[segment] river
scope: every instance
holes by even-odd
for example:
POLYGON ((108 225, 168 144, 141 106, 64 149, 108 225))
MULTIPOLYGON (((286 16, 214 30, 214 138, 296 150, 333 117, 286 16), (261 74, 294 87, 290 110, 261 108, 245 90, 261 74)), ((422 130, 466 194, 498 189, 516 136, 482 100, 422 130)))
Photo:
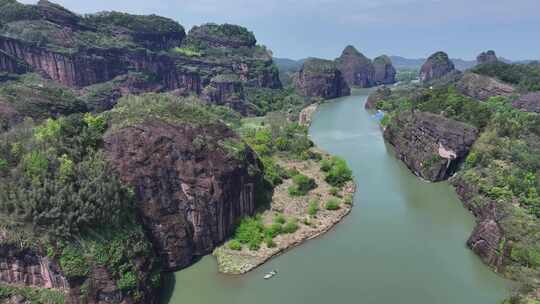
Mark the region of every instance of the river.
POLYGON ((474 226, 474 219, 463 207, 449 183, 427 183, 418 179, 399 161, 393 157, 391 149, 385 144, 377 123, 363 107, 368 91, 359 89, 351 96, 339 99, 321 106, 310 129, 310 135, 316 144, 331 153, 345 158, 352 169, 358 185, 352 213, 334 229, 322 237, 308 242, 274 259, 249 274, 241 276, 227 276, 218 274, 215 259, 211 256, 205 257, 191 267, 171 275, 168 281, 165 303, 174 304, 190 303, 205 304, 227 303, 244 304, 288 303, 333 304, 343 303, 380 304, 496 304, 508 295, 508 284, 480 261, 464 244, 474 226), (262 275, 272 269, 276 269, 280 272, 273 280, 263 280, 262 275))

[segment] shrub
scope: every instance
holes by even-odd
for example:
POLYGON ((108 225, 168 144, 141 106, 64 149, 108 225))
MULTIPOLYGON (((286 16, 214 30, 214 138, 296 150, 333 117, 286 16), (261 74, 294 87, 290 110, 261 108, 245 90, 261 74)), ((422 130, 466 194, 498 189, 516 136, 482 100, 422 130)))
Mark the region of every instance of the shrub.
POLYGON ((229 249, 237 251, 240 251, 242 248, 242 244, 237 240, 231 240, 228 244, 229 249))
POLYGON ((340 203, 338 199, 332 198, 325 204, 325 209, 328 210, 336 210, 340 209, 340 203))
POLYGON ((265 237, 265 243, 268 248, 272 248, 276 247, 276 243, 274 242, 272 238, 268 237, 265 237))
POLYGON ((282 214, 278 214, 278 215, 274 217, 274 223, 283 224, 287 221, 286 220, 285 218, 282 214))
POLYGON ((248 217, 243 219, 240 224, 237 228, 235 234, 235 239, 242 244, 248 244, 249 250, 257 250, 259 246, 263 239, 263 235, 264 227, 260 218, 256 217, 252 218, 248 217))
POLYGON ((341 187, 348 181, 352 180, 352 171, 348 167, 346 162, 342 159, 337 157, 333 157, 331 161, 331 166, 326 175, 325 180, 331 185, 337 187, 341 187))
POLYGON ((297 231, 299 227, 296 219, 292 219, 284 225, 283 229, 283 233, 287 233, 288 234, 293 233, 297 231))
POLYGON ((352 195, 348 195, 344 198, 343 202, 348 205, 352 205, 353 203, 353 197, 352 195))
POLYGON ((266 237, 274 238, 275 237, 283 232, 282 224, 278 223, 274 223, 269 227, 265 227, 264 233, 266 237))
POLYGON ((289 194, 293 196, 301 196, 306 195, 309 191, 317 187, 315 180, 314 179, 301 174, 298 174, 293 177, 293 181, 294 185, 292 185, 289 189, 289 194))
POLYGON ((118 288, 124 291, 134 290, 137 286, 137 277, 135 273, 131 271, 128 271, 121 274, 120 278, 117 282, 118 288))
POLYGON ((62 270, 64 274, 68 277, 73 278, 84 277, 89 274, 89 266, 86 261, 79 249, 72 246, 67 246, 61 251, 61 255, 59 259, 59 263, 62 270))
POLYGON ((318 213, 319 209, 319 203, 315 201, 313 201, 309 203, 308 209, 308 213, 310 216, 314 216, 318 213))

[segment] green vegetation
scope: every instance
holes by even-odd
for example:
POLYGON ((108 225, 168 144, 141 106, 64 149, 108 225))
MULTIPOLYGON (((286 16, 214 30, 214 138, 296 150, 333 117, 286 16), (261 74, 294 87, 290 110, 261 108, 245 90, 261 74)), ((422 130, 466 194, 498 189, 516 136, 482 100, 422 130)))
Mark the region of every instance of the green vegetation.
POLYGON ((65 296, 63 292, 49 289, 34 288, 28 287, 18 287, 3 285, 0 284, 0 303, 9 303, 9 298, 14 295, 19 295, 23 297, 28 301, 33 304, 65 304, 65 296))
POLYGON ((396 80, 400 82, 406 83, 410 83, 418 79, 419 71, 415 69, 398 69, 396 75, 396 80))
POLYGON ((176 47, 171 50, 171 52, 174 54, 178 54, 189 57, 199 57, 203 56, 203 53, 200 51, 192 47, 176 47))
MULTIPOLYGON (((385 127, 394 124, 399 114, 409 111, 421 111, 441 114, 446 117, 473 125, 479 129, 480 135, 456 176, 452 179, 453 183, 466 188, 469 203, 478 212, 489 206, 495 206, 499 226, 504 233, 504 239, 499 246, 499 254, 504 256, 505 266, 503 274, 520 282, 522 286, 513 303, 520 303, 524 295, 539 287, 538 281, 540 262, 540 227, 538 219, 540 215, 540 183, 538 173, 540 169, 540 115, 515 110, 511 105, 513 98, 494 97, 485 102, 479 102, 459 94, 453 85, 436 87, 432 89, 418 88, 411 90, 394 90, 390 96, 377 104, 377 108, 384 110, 386 114, 382 123, 385 127)), ((474 72, 497 77, 503 80, 518 85, 524 90, 531 90, 535 89, 530 81, 535 79, 536 65, 512 65, 498 63, 478 66, 474 72)), ((424 162, 427 167, 439 160, 439 156, 435 155, 424 162)))
MULTIPOLYGON (((451 86, 447 87, 439 87, 432 89, 418 89, 414 97, 408 96, 408 92, 398 92, 386 100, 378 102, 376 108, 387 112, 420 111, 441 114, 446 117, 463 122, 468 123, 479 128, 485 127, 490 118, 491 112, 487 104, 479 102, 471 98, 466 97, 458 93, 454 87, 451 86)), ((383 123, 388 124, 387 120, 383 123)))
POLYGON ((320 74, 322 73, 327 74, 331 74, 336 72, 337 71, 337 67, 335 62, 330 60, 315 58, 310 58, 305 61, 303 65, 303 69, 304 73, 316 74, 320 74))
POLYGON ((123 27, 132 31, 142 33, 166 33, 175 32, 184 33, 184 28, 174 20, 155 15, 134 15, 126 13, 111 11, 113 12, 102 12, 85 16, 85 21, 102 28, 105 25, 110 25, 123 27))
POLYGON ((265 115, 268 113, 276 111, 280 111, 284 113, 290 112, 291 113, 299 113, 306 106, 311 103, 311 101, 295 93, 293 88, 280 89, 256 88, 246 88, 245 92, 246 96, 246 100, 255 106, 258 115, 265 115))
POLYGON ((307 194, 310 190, 314 189, 318 186, 317 185, 314 179, 301 174, 296 174, 298 175, 293 176, 293 183, 294 183, 288 190, 290 195, 295 196, 302 196, 307 195, 307 194))
POLYGON ((540 91, 540 62, 534 62, 527 64, 508 64, 500 61, 495 63, 483 64, 476 67, 471 71, 480 74, 497 78, 505 82, 516 85, 523 91, 540 91))
POLYGON ((331 199, 327 201, 325 205, 325 209, 328 210, 332 211, 340 209, 340 201, 336 198, 331 198, 331 199))
POLYGON ((316 201, 312 201, 309 203, 308 210, 308 214, 313 217, 316 216, 319 210, 319 203, 316 201))
POLYGON ((76 97, 75 92, 71 89, 50 81, 46 80, 35 74, 24 74, 11 81, 0 83, 0 98, 12 106, 16 111, 36 120, 43 120, 52 117, 56 117, 60 115, 69 115, 69 114, 86 112, 87 108, 84 102, 76 97))
POLYGON ((292 233, 296 232, 299 228, 298 224, 296 219, 291 219, 293 220, 289 220, 283 227, 283 233, 289 234, 292 233))
POLYGON ((237 25, 225 24, 220 25, 212 23, 202 25, 192 28, 184 44, 188 46, 193 47, 196 49, 207 49, 212 47, 216 44, 229 47, 250 47, 255 46, 256 42, 254 34, 245 28, 237 25))
POLYGON ((234 239, 235 240, 231 240, 228 244, 229 249, 233 250, 238 251, 242 249, 242 245, 239 241, 234 239))
POLYGON ((322 160, 321 165, 321 170, 327 173, 326 174, 325 181, 331 185, 335 187, 340 187, 344 186, 347 182, 352 180, 352 172, 347 165, 346 161, 344 159, 337 157, 332 157, 322 160))

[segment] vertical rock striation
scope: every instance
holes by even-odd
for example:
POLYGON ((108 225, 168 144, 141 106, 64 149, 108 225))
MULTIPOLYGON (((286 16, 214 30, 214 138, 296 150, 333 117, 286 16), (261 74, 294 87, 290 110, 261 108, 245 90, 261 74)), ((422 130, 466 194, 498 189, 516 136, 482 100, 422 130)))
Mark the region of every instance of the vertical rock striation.
POLYGON ((452 176, 460 162, 465 158, 477 137, 477 130, 472 126, 446 118, 440 115, 424 112, 418 112, 412 113, 408 112, 398 114, 387 127, 384 132, 384 138, 394 147, 398 158, 406 164, 413 173, 429 181, 440 181, 452 176))
POLYGON ((392 84, 396 82, 395 75, 396 77, 396 71, 392 64, 391 60, 387 55, 383 55, 374 59, 373 63, 374 69, 374 81, 376 85, 385 85, 392 84))
POLYGON ((319 97, 325 99, 330 99, 350 95, 350 88, 342 75, 341 71, 337 68, 336 64, 332 61, 314 58, 311 58, 305 61, 300 71, 295 75, 293 83, 300 94, 309 97, 319 97))
POLYGON ((455 67, 453 63, 449 58, 447 54, 443 52, 436 52, 428 58, 421 68, 420 73, 420 81, 424 83, 439 79, 445 76, 454 71, 455 71, 455 67))
POLYGON ((162 122, 155 121, 121 129, 108 135, 106 139, 106 151, 111 163, 116 169, 123 180, 135 189, 138 211, 160 257, 165 268, 170 270, 183 268, 191 264, 195 257, 210 253, 216 245, 222 242, 232 234, 235 225, 241 217, 252 215, 255 209, 255 189, 259 180, 260 165, 253 152, 248 148, 230 147, 231 151, 226 151, 218 145, 239 141, 232 131, 222 124, 203 127, 188 125, 173 125, 162 122), (237 159, 229 154, 240 153, 237 159))
POLYGON ((363 88, 373 87, 376 83, 375 78, 375 68, 371 60, 358 51, 354 46, 348 45, 343 51, 340 57, 336 59, 337 66, 349 86, 355 86, 363 88))

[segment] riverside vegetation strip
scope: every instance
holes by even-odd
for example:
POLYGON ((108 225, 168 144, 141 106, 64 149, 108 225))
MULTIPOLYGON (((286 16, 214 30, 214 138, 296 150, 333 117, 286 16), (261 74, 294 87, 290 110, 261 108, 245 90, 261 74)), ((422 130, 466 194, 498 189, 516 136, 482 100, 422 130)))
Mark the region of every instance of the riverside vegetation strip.
POLYGON ((352 210, 352 196, 356 187, 352 179, 352 173, 343 160, 329 155, 313 147, 311 141, 307 137, 307 129, 295 123, 285 123, 274 114, 254 124, 252 118, 244 122, 242 132, 247 142, 261 155, 266 168, 270 168, 268 178, 275 186, 270 205, 264 206, 254 217, 245 219, 239 225, 232 240, 217 248, 213 254, 217 258, 219 271, 228 274, 240 274, 248 272, 275 256, 309 239, 316 237, 330 229, 352 210))

